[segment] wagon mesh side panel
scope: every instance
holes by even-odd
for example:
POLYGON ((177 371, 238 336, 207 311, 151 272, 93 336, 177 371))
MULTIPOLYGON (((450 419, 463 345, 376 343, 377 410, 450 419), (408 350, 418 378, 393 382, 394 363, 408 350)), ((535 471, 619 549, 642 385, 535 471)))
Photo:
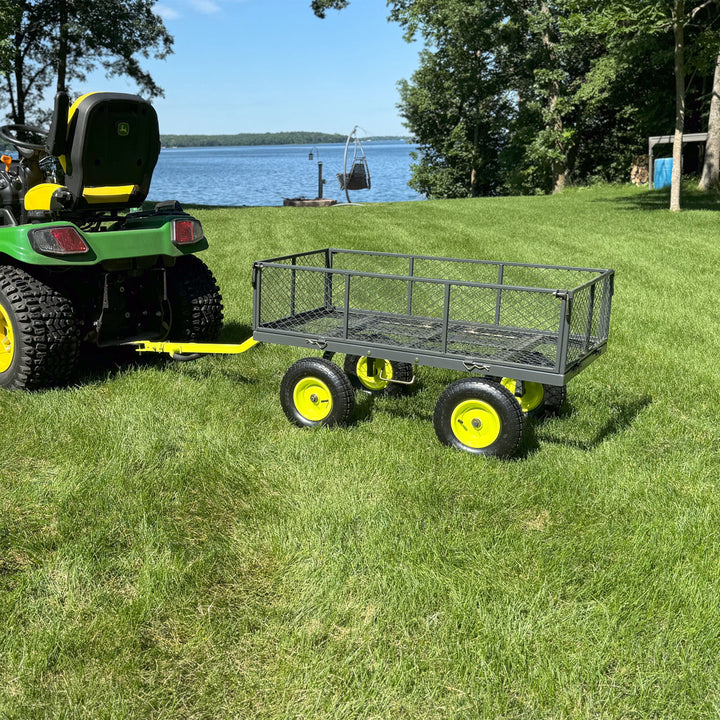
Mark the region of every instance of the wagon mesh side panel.
POLYGON ((539 366, 544 368, 553 367, 557 356, 558 331, 560 319, 560 303, 553 295, 536 291, 465 286, 452 286, 450 293, 450 317, 447 352, 455 354, 478 355, 491 360, 539 366))
POLYGON ((567 360, 568 366, 579 360, 608 339, 609 306, 611 291, 611 278, 605 277, 590 285, 575 292, 573 297, 567 360))
POLYGON ((395 347, 420 348, 431 350, 442 350, 438 331, 443 311, 443 298, 442 285, 384 277, 350 276, 348 337, 355 341, 372 343, 395 347), (412 284, 412 297, 409 291, 412 284))
POLYGON ((284 258, 276 259, 269 261, 275 264, 294 265, 305 267, 311 267, 326 268, 326 250, 321 250, 319 251, 311 252, 304 254, 300 254, 284 258))
POLYGON ((338 336, 339 320, 330 311, 328 301, 331 284, 326 273, 302 268, 296 269, 289 267, 263 267, 262 272, 261 299, 259 313, 259 322, 261 327, 283 330, 297 330, 300 324, 304 332, 338 336))
POLYGON ((414 277, 439 278, 454 281, 462 281, 489 284, 497 283, 499 276, 499 265, 495 263, 472 263, 465 261, 455 261, 443 259, 427 258, 415 258, 414 263, 414 277))

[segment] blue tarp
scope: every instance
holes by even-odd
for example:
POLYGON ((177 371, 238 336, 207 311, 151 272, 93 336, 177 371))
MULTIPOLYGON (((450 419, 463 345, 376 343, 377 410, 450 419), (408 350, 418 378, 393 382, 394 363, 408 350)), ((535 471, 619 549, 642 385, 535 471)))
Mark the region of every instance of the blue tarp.
POLYGON ((654 161, 654 168, 653 185, 656 190, 671 186, 671 181, 673 162, 673 158, 659 158, 654 161))

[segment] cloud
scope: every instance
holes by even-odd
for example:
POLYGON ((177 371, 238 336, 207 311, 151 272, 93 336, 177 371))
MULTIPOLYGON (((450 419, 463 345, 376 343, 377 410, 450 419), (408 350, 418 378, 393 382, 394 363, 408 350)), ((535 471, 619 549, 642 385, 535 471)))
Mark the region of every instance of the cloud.
POLYGON ((161 4, 156 4, 154 8, 154 12, 158 15, 164 20, 172 20, 177 19, 180 15, 175 9, 169 6, 161 4))
POLYGON ((220 7, 217 3, 212 0, 190 0, 190 4, 198 11, 204 14, 213 14, 220 11, 220 7))

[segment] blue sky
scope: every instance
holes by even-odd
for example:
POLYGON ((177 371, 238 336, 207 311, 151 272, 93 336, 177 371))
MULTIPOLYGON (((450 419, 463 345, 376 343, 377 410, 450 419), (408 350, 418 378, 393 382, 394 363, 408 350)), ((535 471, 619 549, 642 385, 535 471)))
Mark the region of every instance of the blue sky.
MULTIPOLYGON (((341 12, 330 11, 324 21, 315 17, 310 8, 310 0, 162 0, 155 6, 175 40, 174 54, 164 61, 143 61, 145 66, 165 92, 165 97, 154 101, 162 133, 200 133, 205 134, 307 130, 347 134, 358 124, 370 135, 407 134, 396 108, 398 97, 396 82, 402 78, 410 78, 418 63, 419 43, 405 43, 399 25, 387 22, 386 0, 351 0, 350 6, 341 12)), ((104 90, 136 92, 135 84, 123 79, 106 80, 100 71, 89 77, 87 83, 73 86, 75 91, 104 90)))

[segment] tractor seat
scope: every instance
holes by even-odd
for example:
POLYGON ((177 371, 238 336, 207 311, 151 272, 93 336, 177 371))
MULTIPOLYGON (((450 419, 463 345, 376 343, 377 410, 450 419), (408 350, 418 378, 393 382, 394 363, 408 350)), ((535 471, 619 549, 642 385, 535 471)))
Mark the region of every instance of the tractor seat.
POLYGON ((34 186, 27 191, 24 201, 25 211, 34 216, 73 214, 72 212, 119 210, 138 206, 145 200, 160 150, 159 128, 156 112, 149 102, 136 95, 98 92, 83 95, 68 109, 69 102, 66 93, 58 93, 55 100, 55 109, 46 144, 48 152, 58 158, 65 175, 65 184, 43 183, 34 186))

